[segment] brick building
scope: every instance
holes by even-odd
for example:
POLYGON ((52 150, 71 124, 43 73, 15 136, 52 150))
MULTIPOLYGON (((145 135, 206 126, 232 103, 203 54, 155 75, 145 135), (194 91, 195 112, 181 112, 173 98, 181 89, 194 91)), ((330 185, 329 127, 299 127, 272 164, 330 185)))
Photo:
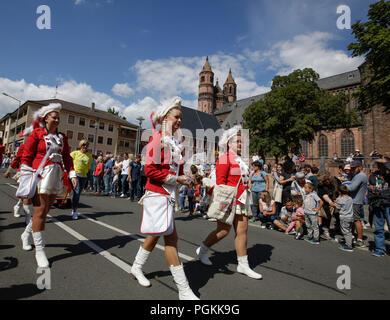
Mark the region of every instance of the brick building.
MULTIPOLYGON (((324 130, 316 134, 314 141, 309 142, 301 141, 302 151, 307 157, 306 162, 313 165, 330 170, 334 172, 341 161, 345 161, 348 156, 356 150, 359 150, 365 156, 366 164, 371 163, 370 153, 376 149, 382 154, 386 153, 390 155, 390 114, 383 113, 383 106, 376 106, 369 114, 361 114, 361 122, 357 125, 349 129, 341 128, 334 130, 324 130), (333 161, 336 156, 339 161, 333 161)), ((218 99, 213 98, 210 93, 208 100, 210 104, 214 101, 216 108, 205 108, 203 112, 213 113, 223 129, 227 129, 235 125, 243 124, 243 114, 247 107, 256 102, 264 98, 264 94, 246 98, 239 100, 235 99, 237 92, 237 87, 235 84, 234 91, 234 96, 223 105, 217 104, 218 99)), ((361 75, 365 72, 364 68, 365 64, 362 64, 358 69, 318 80, 319 87, 333 93, 344 92, 349 98, 348 108, 356 108, 358 105, 358 101, 353 95, 360 86, 364 85, 361 75)), ((205 101, 205 92, 203 86, 199 85, 199 111, 205 101)), ((200 75, 201 77, 206 74, 213 75, 207 58, 206 63, 200 75)), ((200 81, 202 85, 202 78, 200 81)))

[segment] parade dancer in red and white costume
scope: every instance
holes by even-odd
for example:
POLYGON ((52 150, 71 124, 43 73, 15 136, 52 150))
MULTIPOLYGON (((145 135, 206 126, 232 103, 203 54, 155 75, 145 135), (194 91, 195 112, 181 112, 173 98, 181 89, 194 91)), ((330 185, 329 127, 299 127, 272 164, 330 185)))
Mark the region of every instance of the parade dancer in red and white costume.
MULTIPOLYGON (((20 213, 22 205, 25 213, 25 218, 26 224, 27 226, 30 221, 31 217, 33 213, 33 209, 32 202, 30 199, 20 199, 17 203, 13 208, 14 213, 14 217, 20 218, 20 213)), ((19 148, 17 153, 14 159, 7 170, 4 174, 4 177, 9 178, 13 175, 20 172, 21 160, 24 148, 24 144, 22 144, 19 148)), ((19 136, 24 136, 24 131, 23 133, 19 136)), ((31 250, 31 246, 30 248, 27 250, 31 250)), ((16 178, 13 179, 17 180, 16 178)))
POLYGON ((45 164, 41 175, 42 177, 38 184, 36 193, 33 199, 34 210, 34 214, 30 224, 26 227, 26 231, 31 228, 36 251, 36 258, 38 267, 44 268, 49 267, 49 262, 44 251, 45 243, 44 231, 45 227, 46 217, 58 194, 62 193, 63 187, 62 179, 64 166, 68 172, 74 186, 77 186, 76 174, 73 168, 73 160, 70 155, 69 145, 66 137, 63 133, 58 133, 59 115, 61 108, 61 104, 52 104, 43 107, 34 113, 34 129, 27 139, 21 161, 22 165, 36 170, 39 166, 49 149, 53 150, 45 164))
MULTIPOLYGON (((18 203, 13 207, 15 217, 20 217, 20 210, 22 205, 25 213, 25 221, 27 226, 31 219, 33 212, 33 207, 31 199, 19 199, 18 203)), ((18 149, 17 153, 13 161, 7 170, 4 175, 7 178, 9 178, 17 173, 16 178, 20 172, 21 161, 24 149, 24 144, 21 144, 18 149)), ((33 124, 31 126, 25 129, 19 136, 20 138, 27 137, 32 133, 33 129, 33 124)), ((27 250, 31 250, 31 246, 27 245, 24 249, 27 250)), ((15 178, 16 182, 18 179, 15 178)), ((34 119, 31 120, 34 122, 34 119)))
MULTIPOLYGON (((145 189, 146 193, 140 201, 144 198, 151 195, 169 195, 171 200, 174 200, 169 204, 174 206, 174 202, 176 198, 177 184, 189 184, 189 178, 183 175, 183 165, 181 161, 182 146, 178 140, 174 138, 174 134, 179 130, 182 121, 181 98, 176 98, 173 102, 161 106, 151 116, 154 134, 147 146, 147 151, 145 161, 145 173, 148 179, 145 189), (157 124, 162 124, 163 131, 166 123, 166 132, 154 131, 157 124)), ((199 300, 192 291, 189 285, 184 271, 183 266, 179 260, 177 245, 178 237, 175 224, 172 233, 168 235, 164 235, 165 247, 165 256, 178 289, 180 300, 199 300)), ((160 236, 148 235, 142 246, 139 249, 131 270, 132 275, 137 279, 140 285, 147 287, 151 285, 149 280, 143 275, 142 268, 158 241, 160 236)))
POLYGON ((241 157, 241 126, 237 126, 225 131, 219 143, 220 146, 228 146, 228 152, 219 157, 216 167, 216 181, 217 185, 226 185, 232 187, 238 186, 236 200, 237 198, 237 204, 234 217, 230 219, 232 220, 232 224, 225 218, 217 221, 217 228, 207 236, 206 240, 202 244, 196 251, 201 262, 206 265, 213 265, 207 256, 208 249, 224 238, 228 235, 233 224, 236 235, 234 240, 237 256, 238 263, 237 272, 242 273, 254 279, 262 279, 262 275, 257 273, 250 269, 248 261, 247 250, 247 240, 248 218, 251 214, 249 203, 250 203, 250 194, 248 190, 249 174, 249 167, 241 157))

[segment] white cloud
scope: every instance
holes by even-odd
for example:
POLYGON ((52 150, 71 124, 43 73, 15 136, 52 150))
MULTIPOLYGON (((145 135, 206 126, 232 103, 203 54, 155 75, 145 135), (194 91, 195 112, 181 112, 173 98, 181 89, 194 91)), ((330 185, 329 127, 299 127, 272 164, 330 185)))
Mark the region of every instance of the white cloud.
MULTIPOLYGON (((151 60, 140 60, 130 69, 136 72, 137 78, 137 86, 136 90, 139 92, 147 91, 152 93, 158 100, 175 95, 184 96, 190 101, 194 102, 198 95, 199 74, 205 62, 206 57, 173 57, 175 58, 151 60)), ((238 98, 244 98, 264 92, 265 88, 259 85, 254 81, 255 73, 247 67, 247 54, 230 55, 222 53, 218 53, 209 57, 209 61, 213 71, 215 80, 219 79, 219 84, 222 89, 225 82, 230 68, 238 86, 238 98)), ((197 107, 197 103, 193 106, 197 107)))
POLYGON ((115 95, 125 98, 127 98, 131 96, 134 92, 134 90, 130 87, 128 83, 124 83, 122 84, 118 83, 113 86, 112 91, 115 95))
POLYGON ((197 94, 198 75, 201 68, 202 59, 196 58, 183 58, 179 57, 177 58, 150 60, 140 60, 130 69, 135 70, 137 77, 137 90, 140 91, 145 90, 150 91, 162 98, 179 95, 188 94, 192 95, 197 94))
POLYGON ((75 5, 79 5, 80 4, 85 3, 85 0, 75 0, 75 5))
POLYGON ((141 116, 146 119, 145 120, 142 126, 144 128, 150 128, 151 126, 149 119, 151 113, 159 106, 159 102, 158 102, 154 99, 148 96, 144 98, 133 103, 129 106, 125 108, 124 109, 124 114, 128 121, 139 124, 138 123, 137 118, 141 116))
POLYGON ((310 67, 320 74, 321 78, 330 76, 349 71, 355 69, 363 62, 364 58, 360 57, 353 58, 348 56, 344 51, 329 48, 329 41, 333 39, 332 34, 321 32, 312 32, 314 33, 295 36, 292 40, 279 42, 273 46, 271 50, 267 54, 270 58, 271 65, 268 69, 275 70, 280 74, 287 74, 296 69, 301 69, 310 67))
MULTIPOLYGON (((57 94, 57 98, 86 106, 90 106, 92 102, 95 102, 97 108, 105 111, 110 107, 115 106, 122 110, 126 107, 121 102, 104 93, 96 91, 89 85, 85 83, 78 83, 75 81, 71 80, 64 82, 58 86, 57 94)), ((24 102, 28 100, 46 100, 54 98, 56 91, 55 87, 44 85, 36 85, 32 83, 27 83, 24 79, 17 81, 4 78, 0 78, 0 86, 4 92, 24 102)), ((3 95, 0 95, 0 118, 7 113, 14 111, 18 106, 17 102, 3 95)))

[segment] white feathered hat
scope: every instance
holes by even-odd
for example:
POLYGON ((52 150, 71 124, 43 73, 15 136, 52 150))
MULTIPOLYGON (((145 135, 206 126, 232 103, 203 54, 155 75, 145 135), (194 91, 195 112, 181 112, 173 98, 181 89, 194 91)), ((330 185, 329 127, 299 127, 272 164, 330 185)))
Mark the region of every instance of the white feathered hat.
POLYGON ((20 137, 27 136, 31 134, 34 129, 41 127, 43 128, 45 126, 44 121, 43 121, 46 115, 52 112, 60 112, 62 108, 62 105, 58 103, 52 103, 39 109, 35 112, 34 113, 31 119, 32 125, 26 128, 19 136, 20 137))
POLYGON ((171 109, 176 108, 181 108, 182 100, 180 97, 176 97, 171 101, 167 101, 161 104, 156 110, 152 112, 151 116, 152 126, 153 124, 153 129, 155 129, 156 125, 162 123, 162 121, 171 109))
POLYGON ((226 131, 225 130, 219 142, 219 147, 221 147, 226 146, 231 139, 238 134, 238 132, 242 130, 242 126, 241 125, 237 125, 226 131))
POLYGON ((36 111, 33 115, 34 125, 34 129, 37 121, 40 127, 44 127, 45 126, 44 121, 45 116, 52 112, 60 112, 62 108, 62 105, 59 103, 52 103, 48 105, 43 107, 36 111))

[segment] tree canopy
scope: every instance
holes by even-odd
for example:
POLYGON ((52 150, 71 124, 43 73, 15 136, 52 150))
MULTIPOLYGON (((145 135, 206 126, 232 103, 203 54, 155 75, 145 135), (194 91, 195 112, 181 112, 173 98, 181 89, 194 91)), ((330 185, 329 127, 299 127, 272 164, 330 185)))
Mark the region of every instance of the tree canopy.
POLYGON ((254 103, 246 109, 243 115, 244 127, 250 130, 251 135, 250 152, 259 152, 263 155, 271 155, 277 157, 288 156, 289 152, 300 150, 300 141, 313 141, 316 133, 322 130, 330 130, 342 127, 349 127, 358 121, 355 110, 347 111, 348 97, 341 93, 334 95, 318 87, 317 82, 319 75, 313 70, 308 68, 303 70, 297 70, 286 76, 276 76, 273 80, 271 91, 265 95, 264 99, 254 103))
POLYGON ((368 21, 363 23, 359 20, 352 25, 353 33, 357 41, 349 44, 348 49, 352 51, 352 57, 361 56, 365 55, 366 59, 366 63, 364 67, 363 78, 364 85, 358 90, 357 95, 359 102, 359 109, 365 112, 369 112, 375 105, 382 104, 387 112, 390 112, 390 1, 382 0, 370 5, 368 13, 368 21))
POLYGON ((107 109, 107 113, 108 112, 112 114, 121 118, 122 119, 127 120, 125 116, 120 116, 120 110, 116 110, 115 107, 110 107, 107 109))
POLYGON ((115 107, 110 107, 107 109, 107 113, 108 112, 114 115, 119 116, 119 110, 116 110, 115 107))

